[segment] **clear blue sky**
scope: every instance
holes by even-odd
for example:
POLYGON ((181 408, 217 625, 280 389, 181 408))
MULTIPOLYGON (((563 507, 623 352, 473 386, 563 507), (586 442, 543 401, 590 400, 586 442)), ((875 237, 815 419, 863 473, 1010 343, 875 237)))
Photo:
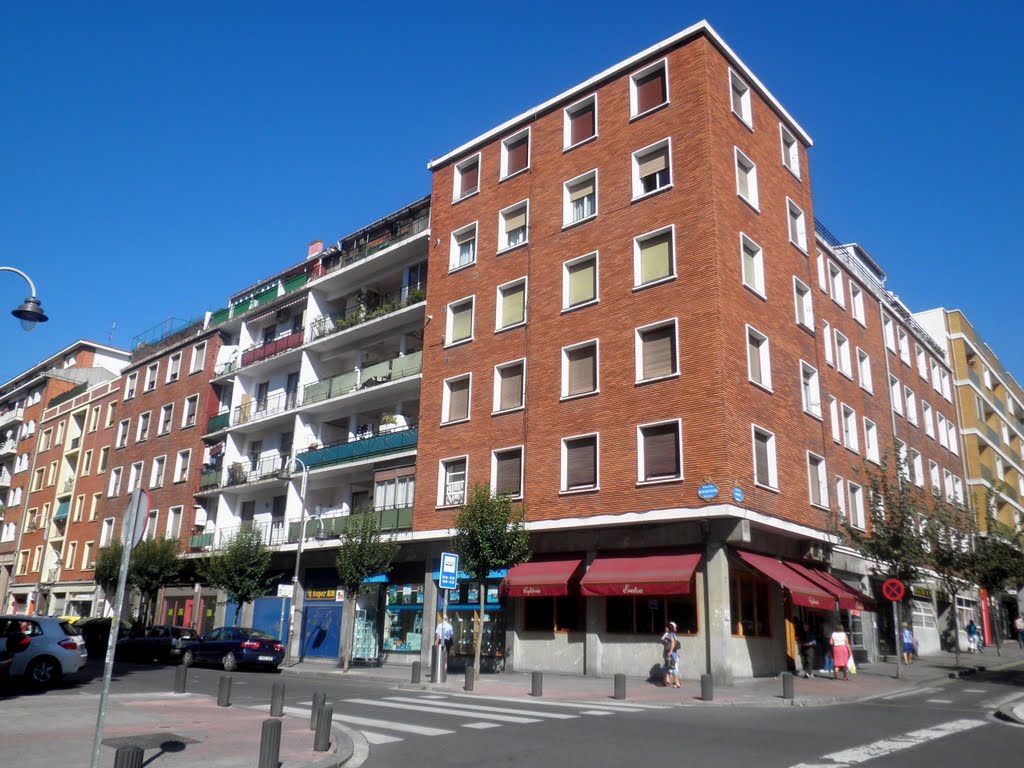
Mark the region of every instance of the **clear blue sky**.
POLYGON ((889 273, 889 286, 914 310, 961 307, 1019 380, 1024 382, 1024 345, 1021 341, 1024 262, 1018 230, 1024 169, 1021 128, 1023 3, 782 3, 682 2, 560 4, 522 0, 517 3, 266 3, 3 3, 0 15, 0 264, 23 268, 33 276, 51 321, 26 335, 6 312, 26 295, 22 280, 0 273, 0 382, 81 337, 108 343, 128 347, 136 335, 172 316, 185 318, 225 305, 228 295, 303 257, 309 239, 333 240, 429 192, 426 162, 500 122, 705 17, 814 138, 810 167, 817 214, 842 240, 861 242, 889 273))

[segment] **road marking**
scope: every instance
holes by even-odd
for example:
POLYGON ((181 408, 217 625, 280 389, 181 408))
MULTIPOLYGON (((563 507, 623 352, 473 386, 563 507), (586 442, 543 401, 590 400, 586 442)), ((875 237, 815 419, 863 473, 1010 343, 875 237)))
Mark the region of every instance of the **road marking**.
MULTIPOLYGON (((531 710, 463 704, 452 702, 445 702, 443 706, 450 709, 467 710, 478 712, 491 712, 504 714, 532 716, 563 720, 576 719, 579 715, 531 710)), ((420 698, 404 697, 386 697, 386 700, 391 701, 410 703, 414 704, 420 701, 420 698)))
POLYGON ((986 689, 968 688, 962 692, 975 694, 979 693, 983 693, 987 692, 986 689))
POLYGON ((925 703, 940 704, 951 704, 953 703, 952 699, 927 699, 925 703))
POLYGON ((500 725, 496 723, 477 722, 479 723, 472 723, 464 724, 463 727, 468 728, 477 729, 481 730, 500 727, 500 725))
POLYGON ((576 701, 572 703, 589 707, 593 706, 618 710, 623 711, 638 711, 664 709, 668 705, 664 704, 646 704, 631 702, 588 702, 576 701))
POLYGON ((430 713, 445 716, 476 718, 487 720, 495 720, 500 722, 517 723, 523 724, 541 722, 541 719, 508 715, 488 714, 477 711, 465 711, 449 709, 442 706, 424 706, 368 699, 346 699, 345 702, 367 706, 373 706, 430 713))
POLYGON ((585 710, 580 713, 586 715, 598 716, 613 715, 615 712, 604 710, 585 710))
POLYGON ((447 697, 443 695, 429 694, 425 694, 420 697, 424 699, 442 700, 447 697))
POLYGON ((960 719, 931 727, 910 732, 888 739, 884 739, 860 746, 824 755, 822 759, 831 760, 835 763, 858 764, 917 746, 944 737, 976 728, 988 724, 985 720, 960 719))
POLYGON ((928 688, 923 688, 892 694, 882 697, 885 700, 891 700, 906 697, 920 695, 937 692, 941 689, 934 687, 930 687, 928 688))
POLYGON ((360 731, 369 743, 377 745, 403 741, 401 737, 390 736, 369 731, 364 730, 360 731))
MULTIPOLYGON (((622 705, 602 702, 574 702, 543 700, 543 706, 548 707, 558 707, 576 709, 605 710, 608 715, 618 712, 629 712, 644 711, 629 704, 622 705)), ((458 694, 454 693, 449 696, 477 700, 494 701, 506 703, 524 704, 523 697, 488 696, 476 694, 458 694)), ((644 708, 663 709, 671 705, 649 706, 644 708)))
POLYGON ((1004 696, 984 701, 979 704, 980 707, 988 709, 999 709, 1012 702, 1023 697, 1024 697, 1024 693, 1017 692, 1005 695, 1004 696))
MULTIPOLYGON (((456 732, 451 730, 376 719, 334 713, 333 720, 349 725, 360 727, 365 726, 402 732, 417 735, 429 736, 448 735, 456 732)), ((283 710, 286 714, 308 718, 310 714, 309 710, 286 706, 283 710)), ((270 705, 260 705, 252 708, 263 711, 269 711, 270 705)))

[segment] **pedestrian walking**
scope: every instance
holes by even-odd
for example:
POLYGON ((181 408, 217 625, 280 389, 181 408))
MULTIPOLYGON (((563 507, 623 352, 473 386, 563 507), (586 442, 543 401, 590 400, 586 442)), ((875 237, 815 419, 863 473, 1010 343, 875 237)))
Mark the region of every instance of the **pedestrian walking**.
POLYGON ((980 636, 978 627, 972 618, 966 629, 967 639, 968 637, 968 649, 970 653, 980 653, 981 649, 980 636))
POLYGON ((798 639, 803 675, 806 678, 810 678, 813 670, 814 655, 816 650, 817 642, 815 634, 807 622, 804 622, 798 639))
POLYGON ((664 673, 664 687, 681 688, 678 669, 678 642, 675 622, 669 622, 666 626, 665 631, 661 638, 663 649, 664 673))
POLYGON ((913 662, 914 646, 914 636, 912 631, 906 622, 902 622, 902 627, 901 636, 903 657, 905 665, 911 665, 913 662))
POLYGON ((448 664, 448 660, 453 637, 453 627, 449 620, 448 616, 444 615, 441 622, 437 626, 435 633, 435 645, 439 647, 439 652, 443 654, 443 667, 447 672, 448 664))
POLYGON ((1024 616, 1018 614, 1014 622, 1014 628, 1019 646, 1020 649, 1024 650, 1024 616))
POLYGON ((830 638, 835 667, 833 673, 834 679, 838 679, 838 674, 841 668, 844 681, 848 680, 848 669, 851 652, 848 635, 841 624, 837 624, 830 638))

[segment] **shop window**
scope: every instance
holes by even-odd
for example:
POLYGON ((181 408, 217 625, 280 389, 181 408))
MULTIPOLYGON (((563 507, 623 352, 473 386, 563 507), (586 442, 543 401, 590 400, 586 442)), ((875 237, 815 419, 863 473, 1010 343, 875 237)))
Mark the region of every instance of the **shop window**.
POLYGON ((404 653, 419 653, 422 646, 423 614, 423 584, 388 584, 386 596, 387 603, 384 624, 383 645, 384 651, 404 653))
POLYGON ((674 621, 677 625, 677 635, 696 635, 699 630, 696 596, 692 590, 690 594, 653 597, 609 597, 605 599, 606 619, 606 631, 611 634, 661 634, 669 621, 674 621))
POLYGON ((744 573, 731 573, 730 578, 730 609, 732 620, 732 635, 740 637, 748 638, 755 637, 771 637, 770 583, 755 575, 744 573))
POLYGON ((585 600, 578 596, 563 596, 559 597, 532 597, 523 599, 523 630, 528 631, 551 632, 572 632, 585 630, 585 600))

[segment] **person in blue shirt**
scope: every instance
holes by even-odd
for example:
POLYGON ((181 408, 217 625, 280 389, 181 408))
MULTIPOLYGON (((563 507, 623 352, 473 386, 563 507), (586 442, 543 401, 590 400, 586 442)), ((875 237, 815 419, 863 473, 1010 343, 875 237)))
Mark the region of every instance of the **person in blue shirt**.
POLYGON ((678 652, 679 646, 676 631, 676 622, 669 622, 661 639, 663 646, 664 672, 664 685, 668 687, 681 688, 678 669, 678 652))
POLYGON ((914 638, 913 633, 905 621, 902 625, 901 639, 904 663, 909 666, 913 663, 914 645, 914 638))
POLYGON ((966 629, 966 632, 968 640, 969 653, 980 653, 982 650, 982 646, 980 640, 980 635, 978 627, 972 618, 966 629))

